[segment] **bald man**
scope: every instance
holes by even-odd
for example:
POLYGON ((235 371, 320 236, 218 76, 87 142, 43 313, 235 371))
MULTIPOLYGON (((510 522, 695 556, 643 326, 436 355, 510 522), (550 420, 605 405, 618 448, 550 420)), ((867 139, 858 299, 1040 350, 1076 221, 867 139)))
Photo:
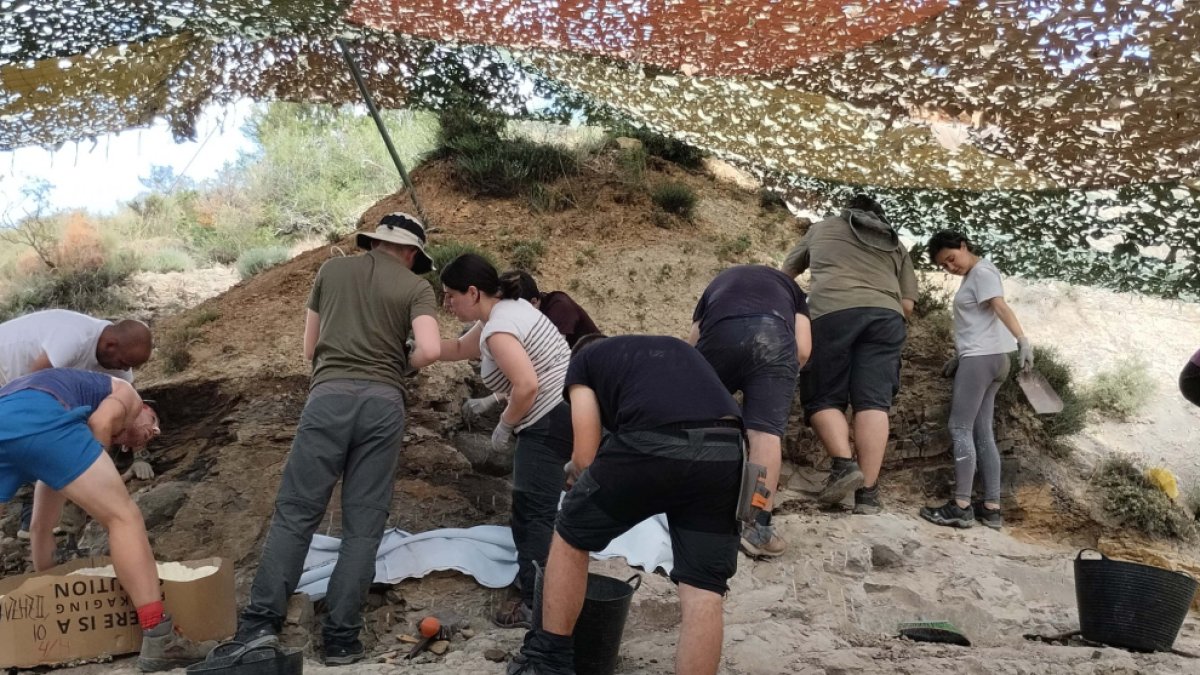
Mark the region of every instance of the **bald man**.
MULTIPOLYGON (((127 320, 114 323, 69 310, 52 309, 27 314, 0 324, 0 387, 33 372, 53 368, 70 368, 102 373, 133 383, 132 369, 148 361, 153 346, 150 329, 141 321, 127 320)), ((32 511, 28 493, 24 490, 15 499, 21 506, 22 516, 17 536, 22 539, 29 539, 32 511)), ((0 514, 5 509, 0 504, 0 514)))
POLYGON ((49 368, 71 368, 105 373, 132 383, 132 369, 148 361, 153 346, 150 329, 141 321, 129 320, 113 323, 68 310, 53 309, 31 313, 0 324, 0 386, 32 372, 49 368))

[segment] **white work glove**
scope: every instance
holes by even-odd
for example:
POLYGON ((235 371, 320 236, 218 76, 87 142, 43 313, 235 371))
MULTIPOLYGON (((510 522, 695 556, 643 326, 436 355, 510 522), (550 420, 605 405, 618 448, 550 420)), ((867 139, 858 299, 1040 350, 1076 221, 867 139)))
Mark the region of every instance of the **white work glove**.
POLYGON ((155 477, 155 474, 150 464, 143 460, 136 460, 129 469, 138 480, 149 480, 155 477))
POLYGON ((487 415, 501 405, 501 402, 495 393, 484 397, 466 399, 462 406, 462 417, 467 420, 476 419, 487 415))
POLYGON ((515 436, 513 426, 507 423, 501 418, 494 430, 491 437, 491 441, 493 449, 500 452, 506 451, 511 447, 515 436))
POLYGON ((1032 345, 1027 337, 1023 336, 1017 339, 1019 354, 1019 365, 1022 371, 1027 371, 1031 370, 1034 364, 1034 358, 1032 345))
POLYGON ((564 465, 563 469, 566 488, 569 490, 578 479, 582 472, 574 463, 572 459, 564 465))
POLYGON ((942 376, 948 378, 953 377, 955 374, 959 365, 959 358, 957 355, 945 363, 941 371, 942 376))

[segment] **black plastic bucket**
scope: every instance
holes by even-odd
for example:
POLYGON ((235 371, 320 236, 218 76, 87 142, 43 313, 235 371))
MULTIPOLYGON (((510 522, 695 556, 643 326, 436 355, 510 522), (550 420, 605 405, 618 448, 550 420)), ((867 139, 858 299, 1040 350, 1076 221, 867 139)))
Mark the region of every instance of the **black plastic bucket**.
POLYGON ((1113 560, 1092 549, 1082 549, 1074 562, 1076 594, 1082 637, 1087 640, 1136 651, 1146 652, 1171 650, 1197 590, 1197 581, 1189 575, 1143 564, 1113 560), (1083 558, 1087 551, 1095 552, 1100 558, 1083 558))
MULTIPOLYGON (((618 661, 621 642, 633 595, 641 585, 641 575, 633 575, 626 581, 589 572, 585 598, 573 635, 574 657, 576 675, 614 675, 618 661)), ((540 623, 542 599, 542 571, 539 567, 536 572, 534 607, 535 625, 540 623)))

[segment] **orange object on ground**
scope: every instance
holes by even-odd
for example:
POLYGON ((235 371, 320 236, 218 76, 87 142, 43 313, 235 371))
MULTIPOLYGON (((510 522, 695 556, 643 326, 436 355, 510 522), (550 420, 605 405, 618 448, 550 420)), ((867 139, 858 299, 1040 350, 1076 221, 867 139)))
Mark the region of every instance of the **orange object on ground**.
POLYGON ((430 616, 421 620, 419 624, 419 631, 422 636, 427 638, 431 638, 437 635, 441 628, 440 622, 436 617, 430 616))

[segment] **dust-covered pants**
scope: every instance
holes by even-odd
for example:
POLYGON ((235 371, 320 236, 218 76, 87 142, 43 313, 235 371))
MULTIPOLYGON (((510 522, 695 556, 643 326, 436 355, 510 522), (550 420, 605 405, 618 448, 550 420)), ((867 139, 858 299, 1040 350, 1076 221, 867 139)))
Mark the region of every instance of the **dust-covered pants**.
POLYGON ((288 599, 297 586, 313 535, 323 518, 335 484, 342 478, 342 537, 338 558, 325 596, 329 611, 323 626, 325 643, 347 644, 357 638, 362 626, 361 606, 375 574, 376 553, 386 524, 393 491, 395 468, 403 437, 404 411, 402 391, 390 385, 362 380, 333 380, 316 385, 308 397, 284 471, 262 557, 251 589, 250 602, 242 614, 242 629, 269 626, 278 632, 286 615, 288 599))
POLYGON ((535 580, 535 562, 543 567, 546 563, 564 481, 563 466, 571 457, 573 439, 569 406, 563 401, 537 422, 518 433, 514 457, 511 527, 518 556, 518 572, 517 583, 523 600, 528 606, 533 604, 535 580))

